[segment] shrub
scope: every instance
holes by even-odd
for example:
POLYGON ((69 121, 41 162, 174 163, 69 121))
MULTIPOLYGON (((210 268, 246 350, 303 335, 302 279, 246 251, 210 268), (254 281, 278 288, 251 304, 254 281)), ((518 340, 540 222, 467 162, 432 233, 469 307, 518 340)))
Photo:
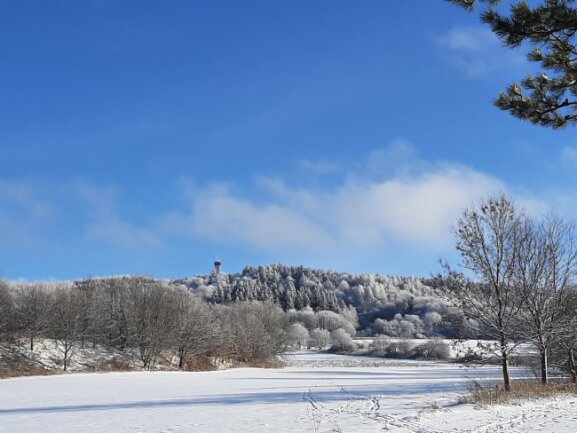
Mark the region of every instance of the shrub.
POLYGON ((369 350, 369 354, 373 356, 381 357, 385 357, 387 354, 387 349, 390 344, 390 341, 386 338, 380 338, 378 339, 374 339, 371 344, 369 350))
POLYGON ((474 381, 470 387, 467 395, 463 396, 459 399, 459 403, 470 403, 485 406, 485 405, 500 404, 508 402, 512 400, 517 400, 554 397, 560 395, 571 395, 575 396, 577 393, 577 387, 569 383, 552 383, 545 385, 535 381, 517 382, 511 384, 511 391, 507 392, 500 386, 494 384, 483 386, 478 382, 474 381))
POLYGON ((412 357, 413 353, 413 347, 412 343, 408 340, 403 340, 399 341, 392 342, 386 347, 385 352, 387 357, 396 358, 408 358, 412 357))
POLYGON ((418 358, 440 360, 444 360, 450 358, 451 354, 450 348, 447 344, 440 340, 434 339, 430 339, 425 343, 417 346, 414 350, 414 356, 418 358))
POLYGON ((319 349, 324 349, 330 346, 332 341, 330 332, 324 329, 316 328, 311 331, 310 335, 312 344, 319 349))
POLYGON ((350 352, 354 351, 355 346, 353 341, 350 335, 342 328, 338 328, 331 333, 332 343, 331 350, 338 352, 350 352))
POLYGON ((287 343, 291 346, 301 348, 306 346, 309 339, 309 333, 307 329, 303 325, 299 323, 293 323, 288 329, 286 337, 287 343))
POLYGON ((109 372, 115 372, 132 371, 136 368, 128 362, 128 361, 116 358, 110 360, 102 363, 98 366, 98 370, 109 372))

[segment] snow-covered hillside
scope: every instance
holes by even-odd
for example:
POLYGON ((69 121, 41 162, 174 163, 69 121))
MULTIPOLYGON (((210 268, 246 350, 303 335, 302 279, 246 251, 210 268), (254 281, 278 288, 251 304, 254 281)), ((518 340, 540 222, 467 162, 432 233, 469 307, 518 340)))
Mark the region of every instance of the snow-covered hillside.
POLYGON ((365 335, 382 334, 406 338, 439 335, 454 337, 467 325, 459 311, 449 308, 447 303, 435 289, 436 280, 432 278, 402 277, 373 274, 362 274, 340 273, 301 266, 289 266, 279 264, 256 267, 246 266, 241 273, 201 275, 190 278, 174 280, 169 283, 176 286, 184 286, 211 302, 226 303, 233 301, 264 300, 274 301, 285 310, 300 310, 311 308, 316 311, 325 310, 340 312, 348 308, 353 308, 358 316, 360 328, 365 335))
MULTIPOLYGON (((474 380, 486 381, 499 380, 500 372, 496 367, 465 368, 454 364, 375 359, 321 354, 296 354, 286 357, 291 366, 284 369, 236 369, 212 372, 185 373, 177 372, 81 374, 11 379, 0 381, 0 433, 60 432, 65 433, 130 432, 151 433, 197 433, 342 432, 419 432, 428 433, 451 432, 577 432, 577 399, 568 397, 483 409, 468 405, 457 405, 458 398, 474 380)), ((517 377, 527 373, 521 370, 513 370, 517 377)))

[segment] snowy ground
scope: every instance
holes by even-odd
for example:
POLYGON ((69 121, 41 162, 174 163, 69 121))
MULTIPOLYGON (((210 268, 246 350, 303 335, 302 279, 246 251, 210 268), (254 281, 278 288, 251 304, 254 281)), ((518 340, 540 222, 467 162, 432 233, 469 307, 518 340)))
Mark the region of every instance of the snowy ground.
MULTIPOLYGON (((427 433, 450 432, 577 432, 577 399, 570 397, 483 409, 455 403, 472 380, 491 381, 499 378, 499 369, 491 367, 469 369, 452 364, 411 361, 392 361, 321 354, 299 353, 288 357, 292 366, 282 369, 235 369, 212 372, 186 373, 177 372, 78 374, 0 380, 0 433, 60 432, 81 433, 104 432, 128 433, 291 432, 418 432, 427 433)), ((515 370, 517 376, 523 375, 523 371, 515 370)))

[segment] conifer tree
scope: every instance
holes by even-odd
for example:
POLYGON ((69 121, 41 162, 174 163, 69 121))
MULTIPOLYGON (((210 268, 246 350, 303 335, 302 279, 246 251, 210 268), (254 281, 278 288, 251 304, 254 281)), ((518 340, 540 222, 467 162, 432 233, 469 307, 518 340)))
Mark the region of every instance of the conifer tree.
POLYGON ((560 128, 577 123, 577 49, 576 44, 577 22, 577 10, 574 0, 544 0, 533 6, 522 0, 445 0, 468 10, 474 10, 476 6, 484 5, 480 14, 481 20, 490 26, 492 30, 508 48, 514 49, 522 45, 532 47, 527 56, 529 61, 539 63, 542 70, 538 75, 529 74, 519 83, 512 83, 494 102, 497 107, 520 119, 529 121, 535 124, 555 128, 560 128), (509 13, 501 12, 504 8, 499 6, 509 7, 509 13))

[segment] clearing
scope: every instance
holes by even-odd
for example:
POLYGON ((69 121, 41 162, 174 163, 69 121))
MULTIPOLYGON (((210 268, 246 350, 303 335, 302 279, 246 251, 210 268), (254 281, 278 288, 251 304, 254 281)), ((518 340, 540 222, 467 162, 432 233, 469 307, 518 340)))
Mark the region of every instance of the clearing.
MULTIPOLYGON (((283 369, 234 369, 212 372, 144 372, 89 374, 77 374, 9 379, 0 381, 0 433, 64 432, 79 433, 113 432, 118 433, 198 433, 341 432, 414 432, 428 433, 451 432, 577 432, 577 398, 567 397, 480 409, 472 405, 457 405, 458 399, 474 381, 499 381, 499 367, 466 368, 457 364, 411 361, 401 361, 311 353, 296 353, 287 356, 290 366, 283 369)), ((516 377, 526 375, 523 370, 513 370, 516 377)))

